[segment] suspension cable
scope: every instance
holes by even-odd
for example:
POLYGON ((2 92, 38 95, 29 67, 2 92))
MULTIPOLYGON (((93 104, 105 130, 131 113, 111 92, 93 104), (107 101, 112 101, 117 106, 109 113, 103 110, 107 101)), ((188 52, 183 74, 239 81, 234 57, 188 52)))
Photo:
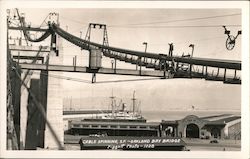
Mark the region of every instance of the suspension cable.
MULTIPOLYGON (((22 19, 19 13, 18 9, 16 9, 18 17, 19 17, 19 19, 21 26, 22 29, 26 40, 33 42, 40 42, 44 40, 51 34, 49 29, 47 30, 46 31, 43 35, 40 35, 42 36, 36 39, 33 39, 28 35, 27 28, 25 28, 25 23, 23 17, 22 19)), ((28 43, 27 44, 28 46, 28 43)))

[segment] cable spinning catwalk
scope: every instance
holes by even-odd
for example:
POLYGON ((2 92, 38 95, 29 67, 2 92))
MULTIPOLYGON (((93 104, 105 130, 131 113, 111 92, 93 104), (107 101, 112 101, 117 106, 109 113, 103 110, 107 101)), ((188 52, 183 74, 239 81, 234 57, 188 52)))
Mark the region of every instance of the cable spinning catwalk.
POLYGON ((77 37, 67 32, 62 29, 57 25, 54 23, 48 23, 49 28, 47 29, 43 35, 36 39, 33 39, 30 37, 28 32, 29 28, 25 27, 25 23, 24 18, 20 16, 20 15, 17 9, 17 14, 19 18, 21 25, 21 27, 24 33, 26 39, 32 42, 39 42, 44 40, 49 37, 49 35, 57 34, 59 35, 68 41, 81 48, 86 50, 97 49, 101 49, 103 53, 103 55, 109 57, 128 62, 132 64, 137 64, 151 68, 161 69, 161 65, 166 65, 166 61, 175 62, 185 63, 190 64, 206 66, 231 69, 240 70, 241 70, 241 61, 221 60, 217 59, 195 58, 194 57, 190 58, 186 58, 175 56, 168 56, 163 54, 155 53, 149 53, 118 48, 114 47, 106 46, 86 40, 77 37), (153 60, 155 60, 154 66, 150 65, 152 63, 143 63, 141 59, 142 59, 143 57, 145 62, 145 58, 149 58, 153 60), (126 59, 128 54, 132 56, 130 60, 126 59), (157 61, 158 60, 159 65, 157 66, 155 65, 157 61), (134 56, 138 57, 135 59, 132 57, 134 56), (123 57, 122 59, 122 55, 126 58, 124 59, 123 57))
POLYGON ((114 47, 102 44, 99 44, 86 39, 82 39, 73 35, 62 29, 55 23, 49 22, 47 23, 48 27, 47 29, 36 28, 26 27, 24 19, 18 14, 21 25, 21 29, 24 33, 26 40, 33 42, 39 42, 44 40, 50 36, 50 35, 55 36, 56 34, 60 36, 66 40, 82 49, 90 51, 93 50, 101 50, 104 57, 105 56, 117 60, 122 61, 140 66, 140 72, 142 66, 148 68, 156 70, 164 71, 164 78, 166 78, 165 73, 167 72, 173 75, 169 77, 182 77, 184 73, 186 78, 188 75, 200 78, 204 77, 203 72, 205 68, 206 70, 205 74, 207 78, 207 67, 212 67, 220 69, 225 69, 224 73, 228 69, 235 70, 235 79, 237 70, 241 70, 241 61, 229 60, 214 59, 204 58, 191 57, 175 56, 170 56, 165 54, 157 53, 153 53, 130 50, 121 48, 114 47), (40 29, 41 32, 45 32, 41 36, 35 39, 30 37, 29 31, 36 31, 40 29), (202 73, 196 71, 190 67, 188 70, 181 67, 184 65, 191 65, 202 66, 202 73))

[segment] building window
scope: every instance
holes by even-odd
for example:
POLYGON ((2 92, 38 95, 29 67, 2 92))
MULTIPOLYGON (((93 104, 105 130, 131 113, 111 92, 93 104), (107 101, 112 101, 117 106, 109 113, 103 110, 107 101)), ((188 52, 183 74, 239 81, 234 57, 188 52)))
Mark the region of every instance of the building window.
POLYGON ((127 128, 127 126, 120 126, 120 128, 127 128))

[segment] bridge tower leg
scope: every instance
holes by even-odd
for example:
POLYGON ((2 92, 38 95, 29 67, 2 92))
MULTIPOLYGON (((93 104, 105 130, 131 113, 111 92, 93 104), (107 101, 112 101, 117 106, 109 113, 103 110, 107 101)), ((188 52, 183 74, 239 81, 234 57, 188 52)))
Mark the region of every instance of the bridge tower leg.
MULTIPOLYGON (((44 93, 47 92, 47 85, 46 78, 42 78, 45 71, 41 71, 40 78, 37 74, 40 72, 29 70, 23 70, 17 75, 21 78, 17 80, 21 83, 20 89, 15 88, 15 91, 15 92, 20 92, 20 115, 17 117, 20 118, 20 134, 18 134, 18 138, 20 135, 20 149, 26 149, 33 150, 39 147, 43 148, 44 132, 44 125, 43 119, 40 115, 39 110, 38 112, 33 99, 31 96, 31 92, 35 96, 36 100, 42 104, 46 109, 46 104, 45 100, 48 96, 44 93), (30 88, 29 92, 26 88, 30 88), (31 81, 33 83, 31 86, 31 81), (17 91, 16 90, 21 90, 17 91)), ((25 50, 29 50, 31 54, 36 54, 36 59, 38 54, 37 51, 40 52, 42 48, 39 47, 39 49, 35 46, 17 45, 13 45, 12 48, 16 48, 18 51, 18 55, 25 53, 25 50)), ((36 63, 37 58, 34 62, 33 60, 32 63, 36 63)), ((17 52, 12 51, 14 55, 17 52)), ((17 99, 19 98, 15 97, 17 99)))
MULTIPOLYGON (((62 147, 64 142, 63 120, 63 93, 62 95, 63 90, 63 86, 62 79, 56 78, 51 77, 52 74, 58 76, 62 75, 64 73, 60 72, 49 72, 48 75, 48 84, 47 105, 47 109, 46 111, 47 115, 47 119, 53 129, 55 134, 58 138, 60 143, 59 144, 53 135, 53 133, 49 128, 47 124, 45 128, 44 148, 51 149, 59 149, 61 144, 62 147)), ((51 51, 49 57, 49 62, 50 64, 61 65, 63 64, 63 60, 62 45, 61 37, 57 36, 56 37, 52 37, 52 45, 51 51)))

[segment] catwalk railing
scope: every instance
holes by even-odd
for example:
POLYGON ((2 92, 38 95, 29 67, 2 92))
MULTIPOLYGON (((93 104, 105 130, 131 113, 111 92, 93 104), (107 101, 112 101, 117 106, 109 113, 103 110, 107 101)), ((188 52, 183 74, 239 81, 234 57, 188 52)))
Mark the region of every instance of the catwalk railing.
POLYGON ((86 40, 80 38, 73 35, 62 29, 54 23, 48 23, 49 29, 44 29, 25 27, 24 21, 20 17, 20 22, 22 23, 21 27, 13 27, 9 29, 19 29, 23 31, 26 39, 32 42, 37 42, 45 40, 49 35, 53 35, 57 34, 73 44, 85 50, 99 49, 102 50, 104 56, 117 60, 122 61, 139 66, 141 72, 141 67, 145 67, 151 69, 162 71, 164 72, 164 78, 204 78, 208 80, 214 80, 223 81, 226 83, 241 84, 241 78, 236 76, 236 71, 241 70, 241 61, 231 60, 212 59, 206 58, 189 57, 175 56, 170 56, 163 54, 159 53, 155 53, 143 52, 125 49, 110 46, 106 46, 86 40), (207 71, 207 67, 211 67, 220 69, 224 69, 224 75, 222 76, 209 74, 207 71), (30 38, 28 33, 30 30, 44 32, 39 38, 35 39, 30 38), (231 77, 227 77, 226 72, 227 69, 235 70, 235 74, 231 77), (194 70, 192 66, 202 66, 202 72, 194 70), (188 68, 182 68, 185 64, 188 68), (166 77, 166 74, 170 74, 170 76, 166 77))

